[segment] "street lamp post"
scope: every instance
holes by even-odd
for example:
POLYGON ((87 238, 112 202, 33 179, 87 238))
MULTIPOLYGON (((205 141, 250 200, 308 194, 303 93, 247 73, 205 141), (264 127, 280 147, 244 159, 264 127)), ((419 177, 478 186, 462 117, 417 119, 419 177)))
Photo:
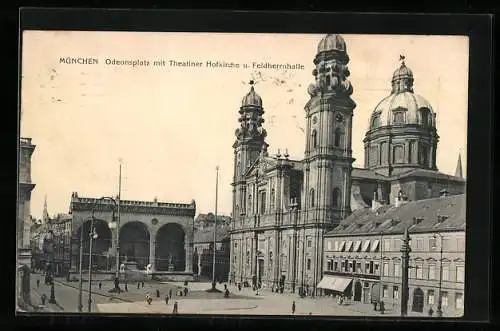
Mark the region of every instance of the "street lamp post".
POLYGON ((89 274, 89 278, 88 299, 88 312, 91 312, 91 308, 92 298, 91 300, 92 292, 92 249, 93 239, 97 239, 97 233, 95 232, 94 223, 94 209, 93 207, 92 212, 91 227, 89 235, 90 240, 89 245, 89 271, 88 269, 89 274))
POLYGON ((382 296, 383 292, 382 287, 383 287, 382 283, 383 271, 383 233, 381 230, 380 235, 380 250, 379 248, 380 254, 380 259, 379 272, 380 276, 379 283, 379 305, 381 305, 383 294, 382 296))
POLYGON ((409 295, 408 277, 409 265, 409 255, 411 251, 411 248, 409 244, 410 240, 411 240, 408 232, 408 228, 406 228, 403 237, 403 242, 401 246, 402 260, 402 279, 401 302, 401 317, 407 316, 408 303, 409 295))
POLYGON ((83 268, 82 269, 83 259, 83 226, 81 227, 80 236, 80 240, 79 261, 79 286, 78 307, 78 311, 81 312, 83 311, 82 293, 83 289, 83 272, 82 274, 83 268))
MULTIPOLYGON (((442 271, 443 251, 443 238, 441 234, 437 233, 436 233, 432 236, 436 239, 437 235, 438 236, 440 237, 440 265, 439 282, 438 303, 437 310, 436 312, 438 317, 442 317, 443 314, 442 309, 442 271)), ((436 246, 432 247, 435 248, 435 247, 436 246)))

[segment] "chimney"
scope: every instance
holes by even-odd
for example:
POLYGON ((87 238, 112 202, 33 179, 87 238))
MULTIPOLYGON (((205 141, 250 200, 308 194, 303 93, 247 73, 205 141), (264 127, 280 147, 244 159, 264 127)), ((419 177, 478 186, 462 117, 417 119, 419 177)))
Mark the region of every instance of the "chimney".
POLYGON ((378 198, 378 193, 376 189, 373 193, 372 206, 372 211, 376 211, 381 205, 378 198))
POLYGON ((442 189, 440 192, 440 197, 447 197, 449 194, 448 190, 446 189, 442 189))

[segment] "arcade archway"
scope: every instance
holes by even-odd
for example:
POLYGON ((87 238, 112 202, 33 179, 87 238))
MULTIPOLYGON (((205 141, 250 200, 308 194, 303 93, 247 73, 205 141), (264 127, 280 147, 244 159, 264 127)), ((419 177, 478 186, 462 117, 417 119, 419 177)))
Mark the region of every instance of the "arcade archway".
POLYGON ((413 298, 412 311, 417 312, 423 312, 424 300, 424 293, 422 289, 418 288, 416 288, 413 293, 413 298))
POLYGON ((158 231, 156 236, 155 265, 157 271, 185 271, 186 256, 185 247, 185 233, 181 225, 174 223, 170 223, 161 227, 158 231))
MULTIPOLYGON (((108 226, 107 222, 99 219, 94 219, 93 224, 97 238, 92 240, 92 264, 94 269, 101 270, 109 270, 112 265, 112 261, 110 261, 112 242, 112 233, 108 226)), ((87 220, 77 229, 77 236, 78 240, 82 238, 83 255, 82 262, 82 268, 88 269, 89 265, 90 237, 92 220, 87 220), (81 237, 81 231, 83 231, 83 237, 81 237)), ((76 260, 78 266, 80 257, 77 254, 76 260)), ((80 241, 78 245, 80 249, 80 241)))
POLYGON ((128 261, 133 261, 137 263, 137 269, 145 269, 149 263, 150 247, 150 236, 149 231, 146 225, 138 221, 133 221, 125 224, 120 230, 120 256, 124 258, 128 261))

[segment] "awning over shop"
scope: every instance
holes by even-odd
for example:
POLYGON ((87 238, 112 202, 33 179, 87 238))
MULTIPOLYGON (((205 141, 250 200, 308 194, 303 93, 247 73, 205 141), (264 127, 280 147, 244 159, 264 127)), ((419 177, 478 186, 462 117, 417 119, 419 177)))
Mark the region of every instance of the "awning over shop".
POLYGON ((351 278, 347 278, 327 275, 326 274, 318 284, 317 287, 319 288, 331 290, 340 292, 344 292, 351 282, 352 280, 351 278))
POLYGON ((377 249, 379 244, 379 240, 374 240, 372 243, 371 248, 371 252, 377 251, 375 250, 377 249))
POLYGON ((353 242, 351 241, 347 241, 346 246, 346 247, 345 251, 348 252, 349 252, 353 244, 353 242))
POLYGON ((342 241, 340 244, 338 251, 342 252, 344 249, 345 241, 342 241))
POLYGON ((361 245, 361 241, 355 241, 354 245, 353 252, 358 252, 361 245))
POLYGON ((362 252, 367 252, 368 249, 370 245, 370 240, 365 240, 367 241, 364 241, 362 248, 362 252))

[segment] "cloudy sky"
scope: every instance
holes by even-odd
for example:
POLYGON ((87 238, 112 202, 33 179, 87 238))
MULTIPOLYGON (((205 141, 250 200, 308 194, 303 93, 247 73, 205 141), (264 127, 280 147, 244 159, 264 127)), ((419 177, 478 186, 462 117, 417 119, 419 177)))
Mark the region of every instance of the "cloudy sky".
MULTIPOLYGON (((32 194, 31 211, 34 217, 41 218, 45 195, 50 215, 68 211, 71 192, 76 191, 81 196, 117 195, 119 162, 122 161, 122 199, 186 202, 196 199, 198 213, 213 212, 215 205, 215 167, 220 166, 218 211, 228 215, 231 211, 231 190, 234 132, 238 125, 238 112, 242 98, 249 90, 248 80, 260 77, 255 89, 263 100, 270 153, 287 148, 292 158, 301 160, 304 150, 304 106, 308 100, 307 87, 312 81, 313 59, 322 35, 304 34, 244 34, 28 31, 23 34, 22 75, 21 136, 32 138, 36 148, 32 158, 32 178, 36 186, 32 194), (230 62, 241 64, 239 68, 175 67, 168 65, 169 61, 230 62), (252 69, 252 62, 303 64, 304 70, 252 69), (97 58, 99 63, 95 65, 59 63, 62 57, 97 58), (105 60, 149 61, 149 66, 108 65, 105 60), (153 61, 167 60, 166 66, 154 66, 153 61)), ((356 166, 363 167, 363 140, 372 110, 381 99, 390 94, 390 80, 393 72, 399 65, 399 54, 405 54, 407 66, 414 72, 414 91, 429 100, 437 114, 438 141, 437 166, 443 173, 454 174, 458 155, 462 154, 463 168, 466 172, 468 64, 468 38, 457 36, 344 35, 350 59, 351 82, 354 88, 353 98, 357 104, 353 125, 353 152, 356 166)))

